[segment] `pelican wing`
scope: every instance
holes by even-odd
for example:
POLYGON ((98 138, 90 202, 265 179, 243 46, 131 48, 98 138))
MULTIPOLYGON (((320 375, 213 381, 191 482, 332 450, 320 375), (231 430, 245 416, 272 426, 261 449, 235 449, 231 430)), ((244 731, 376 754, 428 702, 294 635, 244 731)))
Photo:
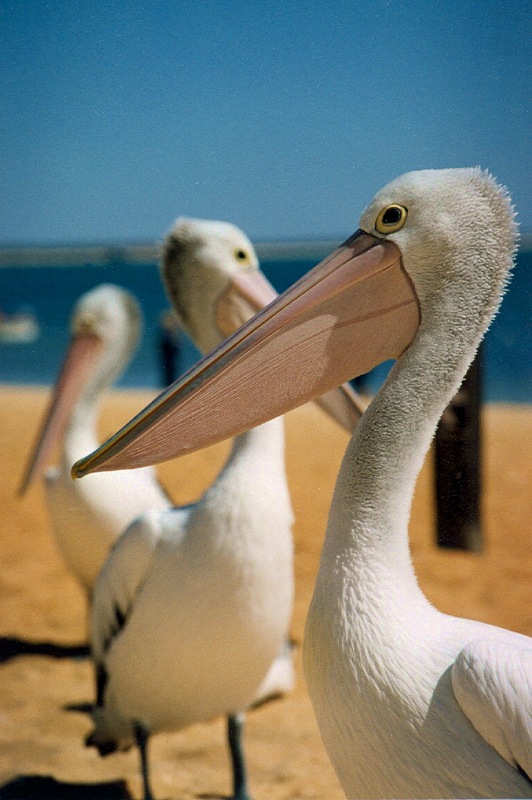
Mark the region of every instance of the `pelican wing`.
POLYGON ((516 635, 510 642, 508 638, 474 640, 466 645, 459 654, 452 668, 452 683, 455 696, 462 709, 480 735, 505 759, 532 779, 532 648, 527 639, 516 635))
POLYGON ((142 515, 132 522, 116 542, 104 564, 96 583, 92 600, 92 651, 97 669, 103 665, 105 655, 113 640, 124 626, 134 605, 135 599, 153 563, 154 553, 160 534, 159 518, 161 512, 151 511, 142 515))

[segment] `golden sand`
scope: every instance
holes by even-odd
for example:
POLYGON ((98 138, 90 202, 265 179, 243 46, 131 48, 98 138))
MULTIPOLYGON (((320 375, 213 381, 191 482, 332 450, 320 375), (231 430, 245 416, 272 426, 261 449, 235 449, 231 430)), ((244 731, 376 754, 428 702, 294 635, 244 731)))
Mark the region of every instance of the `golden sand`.
MULTIPOLYGON (((90 661, 65 656, 64 648, 85 639, 86 612, 83 594, 66 570, 52 540, 41 485, 33 487, 22 500, 14 494, 48 396, 45 390, 2 386, 0 390, 0 504, 2 560, 0 578, 0 796, 29 798, 31 785, 53 800, 141 797, 136 752, 102 758, 82 744, 91 722, 82 711, 67 710, 67 706, 88 703, 94 698, 90 661), (32 648, 36 653, 13 656, 28 643, 45 643, 32 648), (11 783, 17 778, 23 779, 17 788, 11 783)), ((527 406, 487 406, 483 419, 484 488, 483 511, 485 550, 479 554, 443 551, 435 547, 431 457, 427 461, 419 480, 412 512, 411 547, 420 584, 431 601, 443 611, 485 621, 527 633, 532 633, 530 586, 532 555, 530 546, 532 413, 527 406)), ((249 714, 246 738, 251 789, 255 800, 341 800, 343 796, 321 743, 302 675, 300 647, 297 655, 298 685, 293 695, 249 714)), ((296 600, 292 634, 301 643, 335 479, 348 437, 315 408, 308 405, 287 416, 287 468, 296 518, 295 533, 296 600)), ((185 799, 228 796, 230 782, 222 719, 174 734, 154 736, 151 751, 153 786, 157 798, 185 799)), ((228 452, 226 443, 160 466, 161 479, 177 504, 193 501, 212 480, 228 452)), ((112 392, 103 406, 101 438, 110 435, 152 398, 147 392, 112 392)))

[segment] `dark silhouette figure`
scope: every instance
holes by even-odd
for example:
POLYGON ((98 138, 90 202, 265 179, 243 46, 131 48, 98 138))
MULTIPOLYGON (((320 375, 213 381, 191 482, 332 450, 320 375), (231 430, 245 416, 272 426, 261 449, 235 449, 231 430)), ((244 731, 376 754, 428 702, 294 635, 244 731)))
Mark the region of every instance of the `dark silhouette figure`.
POLYGON ((175 381, 180 373, 180 358, 181 354, 180 331, 179 324, 177 318, 172 310, 167 310, 161 314, 159 325, 159 338, 158 343, 159 359, 161 371, 161 384, 165 388, 175 381))
POLYGON ((437 542, 440 547, 477 551, 482 549, 481 515, 480 511, 481 489, 481 441, 480 418, 481 394, 481 352, 480 350, 467 373, 459 390, 444 412, 437 428, 435 442, 435 475, 437 526, 437 542))

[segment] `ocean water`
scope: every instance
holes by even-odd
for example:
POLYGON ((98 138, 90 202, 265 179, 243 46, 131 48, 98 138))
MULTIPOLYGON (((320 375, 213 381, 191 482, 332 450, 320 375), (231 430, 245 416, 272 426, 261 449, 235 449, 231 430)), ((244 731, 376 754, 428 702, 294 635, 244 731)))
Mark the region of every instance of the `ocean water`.
MULTIPOLYGON (((40 336, 32 343, 0 343, 0 383, 49 385, 55 380, 68 340, 68 323, 72 307, 81 294, 102 282, 115 283, 133 292, 141 304, 144 316, 144 333, 141 346, 117 386, 160 389, 163 384, 161 364, 159 318, 168 305, 155 263, 140 264, 118 260, 94 265, 0 267, 0 310, 6 314, 29 309, 36 315, 40 329, 40 336)), ((483 397, 486 402, 532 403, 532 327, 530 321, 531 300, 529 275, 532 264, 532 250, 518 254, 516 269, 499 313, 488 332, 482 352, 483 397)), ((261 262, 262 269, 278 291, 282 291, 315 265, 316 260, 294 258, 292 253, 290 257, 261 262)), ((200 355, 188 338, 182 334, 178 372, 186 371, 200 355)), ((384 364, 365 378, 365 385, 369 391, 376 391, 390 366, 384 364)))

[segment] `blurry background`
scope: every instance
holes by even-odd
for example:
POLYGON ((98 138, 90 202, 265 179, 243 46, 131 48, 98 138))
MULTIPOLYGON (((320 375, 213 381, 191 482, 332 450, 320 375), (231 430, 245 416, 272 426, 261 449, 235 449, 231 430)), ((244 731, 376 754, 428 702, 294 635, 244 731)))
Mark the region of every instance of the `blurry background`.
MULTIPOLYGON (((225 219, 240 225, 257 245, 264 271, 281 291, 357 227, 361 210, 382 185, 407 170, 482 165, 510 189, 524 236, 514 277, 483 350, 484 397, 489 401, 532 403, 530 309, 532 204, 529 159, 530 26, 525 3, 470 0, 421 1, 269 0, 1 0, 0 5, 0 526, 2 537, 0 661, 0 796, 27 800, 29 795, 64 800, 139 796, 137 760, 129 753, 102 760, 81 745, 90 725, 86 715, 64 711, 93 698, 92 670, 86 660, 40 657, 34 643, 44 642, 44 654, 85 640, 85 599, 54 548, 41 485, 22 501, 14 495, 49 392, 29 385, 53 382, 68 338, 68 317, 79 294, 105 280, 130 288, 143 304, 146 336, 121 385, 148 389, 108 394, 102 410, 101 438, 106 438, 149 401, 160 384, 161 314, 168 306, 158 277, 157 247, 177 215, 225 219)), ((433 461, 428 458, 417 485, 410 529, 412 556, 422 590, 439 609, 530 633, 530 407, 490 404, 484 411, 483 453, 483 554, 436 548, 433 461)), ((299 648, 297 689, 288 699, 250 716, 247 737, 252 788, 257 797, 275 800, 343 797, 321 743, 302 676, 299 648)), ((287 416, 287 467, 295 513, 296 603, 292 632, 301 643, 333 487, 348 436, 307 405, 287 416)), ((228 779, 221 721, 153 739, 155 796, 196 798, 223 791, 228 779)), ((189 503, 208 485, 225 457, 227 442, 160 467, 161 478, 176 502, 189 503)), ((197 357, 190 344, 180 335, 179 371, 197 357)), ((383 369, 366 384, 371 391, 382 377, 383 369)))
MULTIPOLYGON (((357 227, 359 214, 378 188, 399 174, 412 169, 482 165, 510 189, 524 236, 519 266, 501 313, 487 340, 485 370, 487 399, 531 401, 528 268, 532 206, 529 163, 530 30, 525 3, 469 2, 314 2, 215 2, 211 0, 135 0, 127 3, 5 0, 0 9, 1 152, 0 249, 0 268, 0 312, 34 319, 40 335, 15 344, 6 324, 0 338, 0 381, 46 383, 53 379, 65 338, 68 313, 77 296, 94 284, 106 279, 133 288, 144 306, 148 337, 122 384, 149 387, 160 383, 154 352, 158 346, 159 313, 167 305, 156 273, 156 246, 178 214, 230 220, 242 227, 259 246, 263 267, 278 289, 283 289, 357 227)), ((197 356, 184 341, 180 370, 197 356)))

